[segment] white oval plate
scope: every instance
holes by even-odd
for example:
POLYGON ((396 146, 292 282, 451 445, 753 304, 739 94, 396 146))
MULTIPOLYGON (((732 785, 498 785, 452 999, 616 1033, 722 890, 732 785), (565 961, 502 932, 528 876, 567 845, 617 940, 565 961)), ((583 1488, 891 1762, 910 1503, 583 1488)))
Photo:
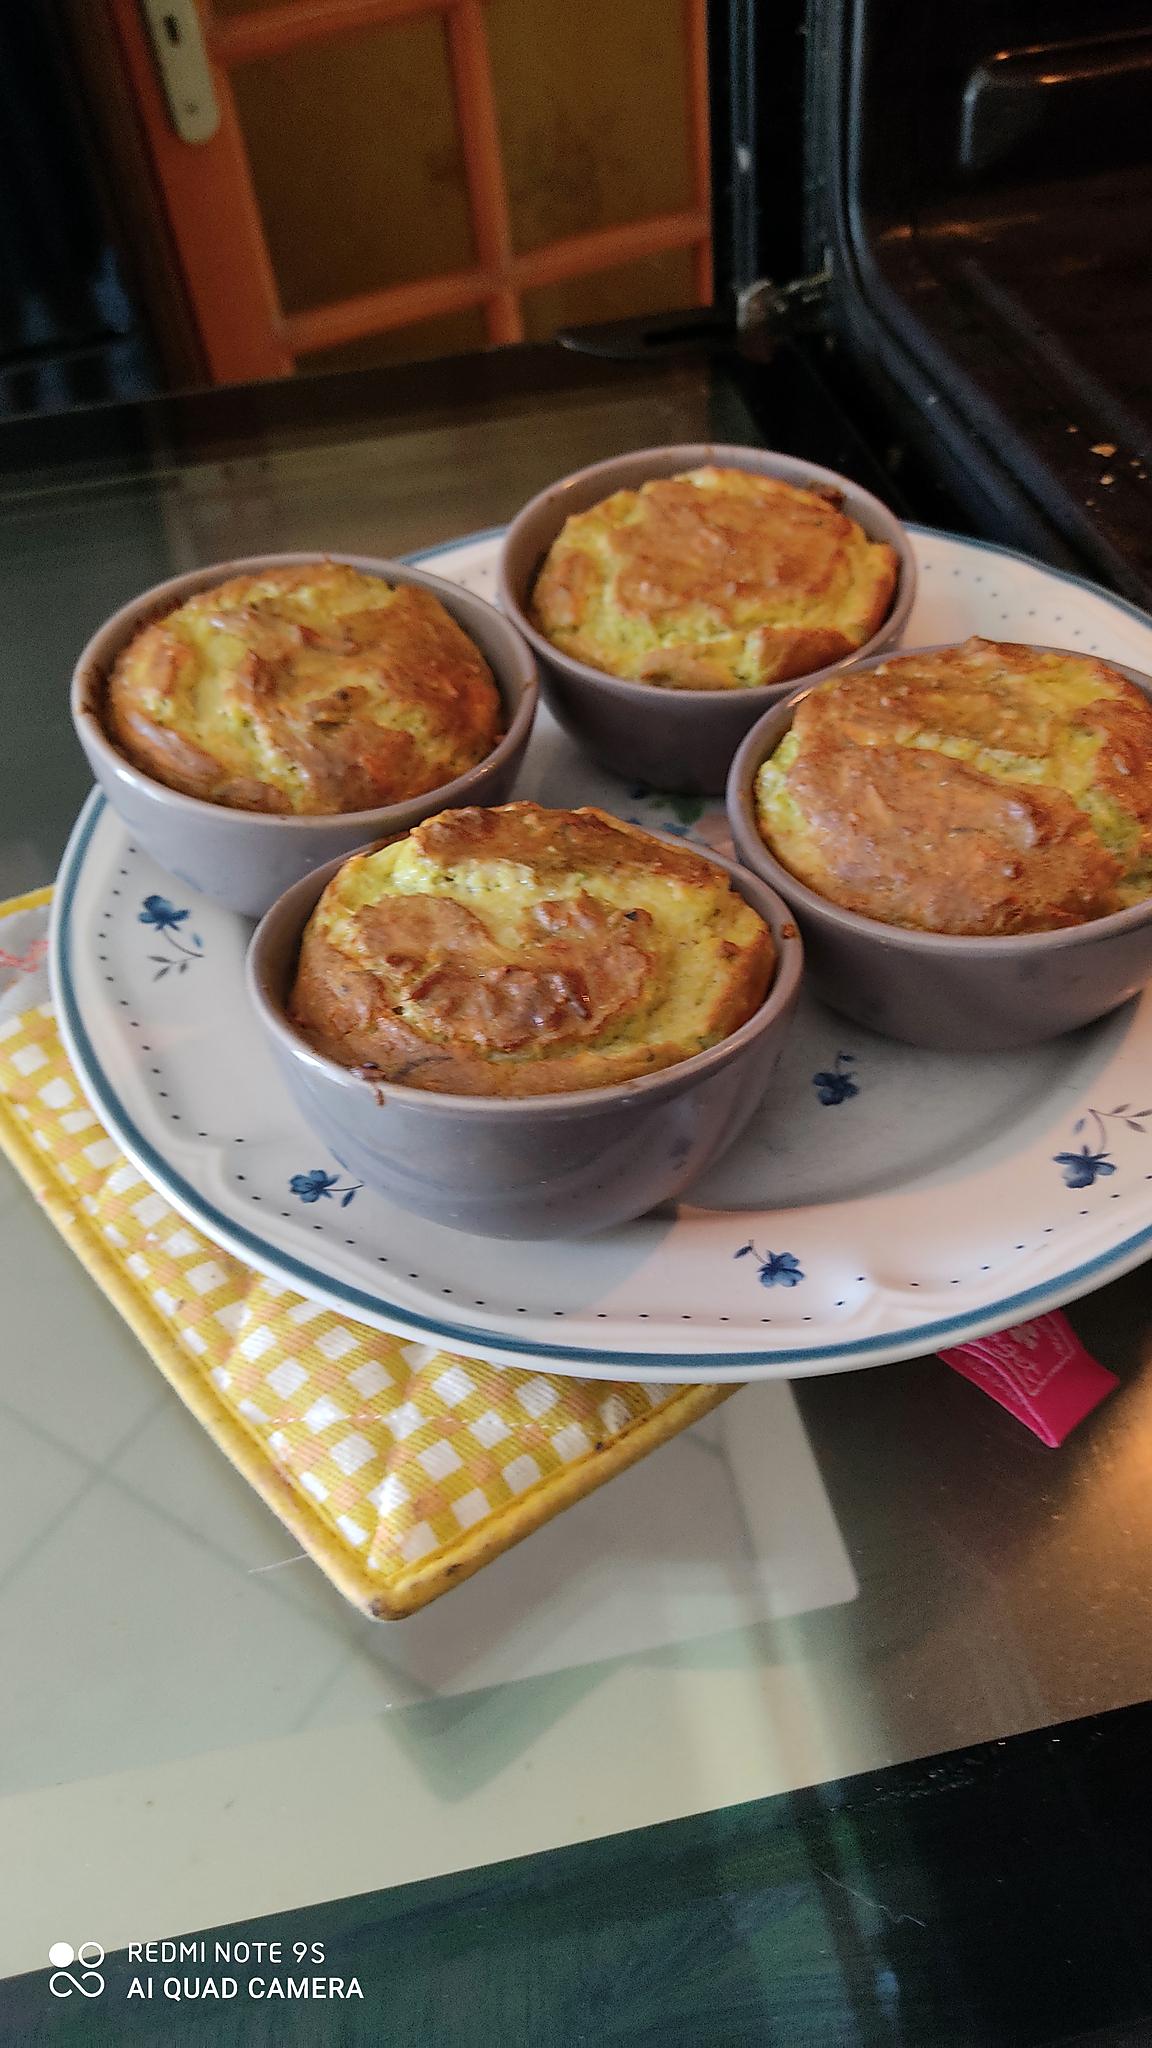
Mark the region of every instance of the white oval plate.
MULTIPOLYGON (((908 1357, 1006 1325, 1067 1301, 1138 1263, 1152 1247, 1152 989, 1101 1025, 1025 1053, 967 1058, 904 1048, 806 1003, 770 1094, 741 1143, 676 1206, 598 1238, 525 1245, 471 1237, 414 1218, 353 1183, 302 1122, 266 1057, 246 1004, 241 968, 250 925, 189 892, 149 861, 95 792, 73 832, 56 887, 51 955, 58 1019, 77 1073, 106 1127, 147 1177, 212 1238, 275 1278, 362 1321, 515 1365, 531 1358, 576 1375, 682 1381, 795 1377, 908 1357)), ((913 528, 922 579, 907 644, 949 641, 974 632, 1085 648, 1152 672, 1152 619, 1091 585, 996 548, 913 528)), ((542 712, 517 793, 555 805, 594 801, 624 816, 726 847, 723 807, 632 792, 594 767, 542 712)), ((497 536, 483 535, 421 557, 441 573, 491 596, 497 536)))

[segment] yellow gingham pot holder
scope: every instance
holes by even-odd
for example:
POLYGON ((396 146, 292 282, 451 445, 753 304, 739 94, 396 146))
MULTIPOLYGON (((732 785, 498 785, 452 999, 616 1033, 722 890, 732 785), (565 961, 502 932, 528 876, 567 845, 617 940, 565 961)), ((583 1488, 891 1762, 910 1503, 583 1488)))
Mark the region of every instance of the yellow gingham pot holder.
MULTIPOLYGON (((733 1389, 708 1386, 668 1387, 567 1379, 542 1370, 501 1368, 371 1330, 265 1279, 185 1222, 118 1149, 88 1105, 61 1044, 50 1003, 41 1003, 0 1017, 0 1144, 74 1251, 118 1308, 189 1409, 344 1595, 380 1619, 399 1618, 417 1610, 718 1404, 733 1389)), ((0 918, 48 902, 43 893, 0 908, 0 918)), ((39 964, 43 944, 36 940, 11 967, 39 964)))

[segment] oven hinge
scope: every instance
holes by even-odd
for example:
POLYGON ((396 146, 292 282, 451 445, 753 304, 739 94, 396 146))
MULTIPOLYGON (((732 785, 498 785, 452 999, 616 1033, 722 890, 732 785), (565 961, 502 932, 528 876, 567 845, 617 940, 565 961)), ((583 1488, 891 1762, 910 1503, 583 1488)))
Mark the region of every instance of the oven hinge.
POLYGON ((736 297, 736 328, 741 333, 766 333, 773 335, 800 330, 809 331, 821 325, 829 304, 832 273, 828 267, 818 272, 778 285, 768 279, 760 279, 739 291, 736 297))
POLYGON ((569 350, 617 360, 631 360, 740 345, 755 341, 761 344, 795 333, 816 331, 823 325, 831 294, 832 271, 825 270, 780 284, 762 278, 739 290, 727 306, 701 307, 561 330, 555 339, 569 350))

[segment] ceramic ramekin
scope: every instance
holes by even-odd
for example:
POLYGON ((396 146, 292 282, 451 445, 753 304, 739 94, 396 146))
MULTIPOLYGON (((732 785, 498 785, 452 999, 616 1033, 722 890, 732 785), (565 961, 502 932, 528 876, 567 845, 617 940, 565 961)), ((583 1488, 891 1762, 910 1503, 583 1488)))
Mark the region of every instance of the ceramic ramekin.
MULTIPOLYGON (((728 785, 728 815, 737 852, 747 867, 778 891, 790 905, 803 932, 811 987, 825 1002, 866 1027, 918 1046, 961 1052, 1001 1051, 1038 1043, 1099 1019, 1136 994, 1152 974, 1152 900, 1085 923, 1053 931, 993 937, 952 935, 902 929, 844 909, 810 889, 777 860, 761 838, 755 814, 754 785, 759 767, 781 742, 806 691, 800 689, 792 699, 770 710, 749 734, 736 755, 728 785)), ((1152 699, 1152 680, 1120 663, 1108 662, 1152 699)), ((882 657, 858 664, 865 669, 881 666, 882 657)))
POLYGON ((233 809, 174 791, 132 764, 113 744, 103 726, 104 687, 119 652, 143 625, 167 614, 197 592, 239 575, 321 559, 318 551, 251 557, 199 569, 158 585, 118 611, 96 633, 81 653, 72 681, 73 722, 93 772, 112 805, 142 847, 167 870, 204 895, 248 916, 259 917, 290 884, 336 856, 345 856, 370 840, 397 835, 444 808, 498 804, 508 797, 531 732, 539 693, 534 659, 515 627, 477 595, 401 562, 332 552, 325 556, 396 584, 419 585, 431 591, 480 648, 491 668, 504 704, 506 732, 491 753, 473 768, 436 789, 398 804, 329 815, 286 816, 233 809))
POLYGON ((708 464, 751 470, 800 486, 833 488, 842 494, 844 510, 874 539, 890 543, 900 563, 895 597, 883 625, 861 648, 813 674, 816 679, 899 642, 916 593, 916 564, 909 538, 893 514, 871 493, 837 473, 793 457, 755 448, 717 444, 682 444, 635 452, 590 466, 555 483, 533 498, 510 524, 501 547, 500 586, 501 605, 536 652, 547 702, 565 728, 603 765, 623 777, 662 790, 709 795, 721 795, 736 747, 769 707, 797 689, 807 677, 756 688, 711 691, 671 689, 615 678, 560 651, 538 631, 528 614, 531 594, 544 558, 566 520, 618 490, 708 464))
POLYGON ((771 928, 778 952, 776 975, 765 1001, 750 1020, 713 1048, 648 1077, 584 1092, 518 1099, 440 1095, 389 1082, 378 1084, 316 1052, 287 1019, 285 1008, 306 922, 339 861, 291 888, 267 913, 251 941, 247 969, 249 991, 272 1054, 303 1116, 343 1167, 402 1207, 455 1229, 500 1238, 541 1239, 590 1233, 633 1218, 680 1192, 727 1148, 754 1113, 781 1053, 800 986, 803 951, 795 922, 778 896, 754 875, 709 854, 771 928))

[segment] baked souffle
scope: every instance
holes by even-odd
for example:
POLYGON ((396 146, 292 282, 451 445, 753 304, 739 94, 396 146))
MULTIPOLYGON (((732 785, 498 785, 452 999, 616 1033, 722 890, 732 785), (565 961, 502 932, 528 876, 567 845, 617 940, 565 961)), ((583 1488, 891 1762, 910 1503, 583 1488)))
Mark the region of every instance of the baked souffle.
POLYGON ((529 802, 489 809, 467 808, 440 813, 385 847, 351 857, 330 881, 305 928, 288 1014, 317 1051, 374 1079, 444 1093, 514 1097, 584 1090, 636 1079, 683 1061, 729 1036, 761 1006, 774 972, 774 945, 767 927, 712 862, 593 809, 549 810, 529 802))
POLYGON ((770 851, 799 880, 841 907, 890 924, 933 932, 990 936, 1054 930, 1105 916, 1152 896, 1152 707, 1142 691, 1100 659, 974 638, 959 646, 903 656, 817 686, 798 705, 790 730, 757 774, 755 798, 759 831, 770 851))
POLYGON ((221 805, 254 811, 302 815, 333 814, 387 806, 439 788, 486 758, 502 735, 502 704, 492 673, 478 648, 432 593, 418 586, 394 585, 345 564, 321 560, 234 578, 197 595, 138 633, 117 659, 107 687, 106 722, 110 738, 137 768, 176 791, 221 805))
POLYGON ((898 576, 898 555, 887 543, 875 542, 843 511, 836 491, 806 489, 753 471, 706 466, 618 492, 567 520, 546 558, 534 588, 530 614, 539 631, 563 653, 619 678, 682 690, 731 690, 768 685, 809 674, 854 652, 878 630, 891 607, 898 576))

